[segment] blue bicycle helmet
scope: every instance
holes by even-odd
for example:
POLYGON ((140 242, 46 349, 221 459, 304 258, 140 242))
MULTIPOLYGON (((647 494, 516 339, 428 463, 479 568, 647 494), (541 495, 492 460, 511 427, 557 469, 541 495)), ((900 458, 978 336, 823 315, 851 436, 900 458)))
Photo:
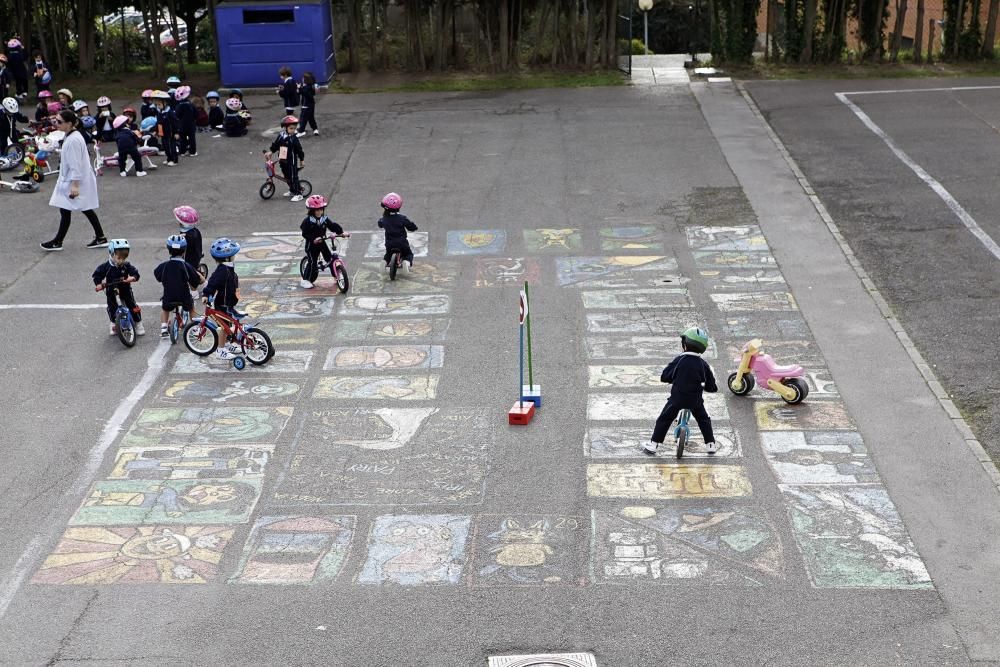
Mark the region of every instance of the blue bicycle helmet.
POLYGON ((81 120, 82 126, 86 129, 92 129, 97 126, 96 120, 93 116, 87 115, 89 116, 84 116, 81 120))
POLYGON ((177 85, 181 83, 180 77, 173 75, 167 78, 166 83, 171 86, 177 85))
POLYGON ((120 239, 112 239, 109 241, 107 246, 109 255, 114 255, 115 251, 120 250, 130 250, 130 245, 127 239, 118 238, 120 239))
POLYGON ((219 238, 213 242, 210 248, 210 253, 213 258, 218 259, 228 259, 233 257, 239 252, 241 248, 240 244, 227 238, 219 238))
POLYGON ((218 99, 220 98, 220 94, 216 91, 212 90, 213 91, 209 91, 206 95, 206 99, 218 99))
POLYGON ((187 246, 187 242, 185 237, 181 235, 172 235, 167 238, 166 243, 166 247, 169 249, 185 249, 187 246))
POLYGON ((145 132, 151 131, 156 127, 157 123, 156 117, 151 116, 142 120, 140 124, 140 129, 145 132))
POLYGON ((239 96, 242 100, 243 94, 240 88, 231 88, 229 92, 229 96, 232 97, 234 94, 239 96))

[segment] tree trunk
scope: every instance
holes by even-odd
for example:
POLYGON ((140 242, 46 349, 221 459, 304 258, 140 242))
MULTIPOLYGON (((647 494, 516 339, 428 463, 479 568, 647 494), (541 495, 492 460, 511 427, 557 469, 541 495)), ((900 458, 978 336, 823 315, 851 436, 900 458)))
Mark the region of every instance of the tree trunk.
POLYGON ((530 64, 536 64, 541 62, 541 54, 544 37, 550 11, 551 3, 543 3, 539 13, 535 14, 535 39, 534 37, 535 45, 533 53, 529 61, 530 64))
POLYGON ((435 70, 442 71, 445 65, 446 53, 445 42, 447 9, 445 0, 438 0, 435 8, 434 35, 435 49, 435 70))
POLYGON ((585 40, 585 64, 588 70, 592 68, 594 63, 594 43, 595 15, 594 7, 591 6, 591 0, 583 0, 586 15, 585 40))
POLYGON ((896 12, 890 60, 893 63, 897 62, 898 57, 898 53, 901 47, 902 39, 902 32, 904 25, 907 9, 907 0, 896 0, 896 12))
POLYGON ((216 71, 217 76, 221 79, 221 69, 220 42, 218 32, 218 28, 216 22, 215 11, 217 0, 208 0, 208 14, 212 31, 213 49, 215 55, 216 71))
POLYGON ((420 4, 418 0, 411 0, 412 11, 413 13, 412 24, 415 35, 415 55, 419 70, 422 71, 426 70, 427 65, 422 33, 422 16, 420 8, 420 4))
POLYGON ((166 75, 165 59, 162 46, 159 40, 158 21, 158 14, 156 0, 141 0, 140 8, 143 15, 143 29, 150 54, 153 68, 153 74, 156 79, 163 79, 166 75))
POLYGON ((884 0, 875 0, 878 4, 877 6, 876 19, 873 25, 873 36, 874 42, 872 45, 871 62, 876 63, 881 60, 883 49, 882 21, 884 13, 885 4, 884 0))
POLYGON ((816 4, 817 0, 806 0, 805 5, 805 12, 803 30, 803 48, 799 58, 799 63, 808 63, 812 61, 813 55, 812 56, 816 14, 816 4))
POLYGON ((380 0, 380 6, 381 30, 379 34, 379 57, 380 69, 386 69, 388 66, 388 52, 386 46, 388 27, 388 9, 387 0, 380 0))
POLYGON ((960 38, 964 30, 964 23, 965 5, 964 0, 958 0, 958 6, 957 17, 955 23, 955 27, 954 34, 951 38, 952 56, 956 61, 958 58, 960 38))
POLYGON ((78 60, 78 70, 83 73, 89 73, 94 70, 95 54, 95 37, 94 6, 91 0, 78 0, 76 5, 78 60))
POLYGON ((194 9, 189 9, 186 13, 182 13, 181 17, 185 22, 187 29, 186 60, 188 64, 198 64, 197 41, 197 23, 204 19, 204 15, 196 19, 196 13, 194 9))
POLYGON ((499 54, 500 70, 507 71, 509 67, 510 22, 508 0, 499 0, 498 16, 499 28, 499 54))
POLYGON ((361 10, 359 0, 347 0, 345 3, 346 7, 348 34, 348 59, 347 70, 353 73, 357 73, 359 69, 359 32, 358 17, 361 10))
POLYGON ((579 19, 579 0, 574 0, 571 4, 571 8, 569 17, 570 27, 570 51, 572 55, 572 66, 577 66, 581 60, 578 35, 579 19))
MULTIPOLYGON (((56 8, 52 6, 51 0, 41 0, 44 15, 48 17, 53 38, 56 55, 57 66, 60 72, 65 72, 67 68, 66 58, 62 48, 64 41, 58 37, 61 35, 65 35, 67 31, 62 23, 57 16, 58 12, 56 8)), ((43 45, 43 52, 47 57, 50 55, 43 45)))
POLYGON ((603 53, 601 63, 606 67, 610 67, 614 65, 616 60, 615 56, 616 50, 616 32, 618 8, 618 0, 605 0, 605 18, 603 48, 603 53))
POLYGON ((928 64, 933 64, 933 53, 935 33, 935 23, 934 19, 929 19, 928 22, 929 34, 926 60, 928 64))
POLYGON ((917 0, 915 33, 913 53, 913 59, 914 63, 918 64, 922 62, 923 25, 925 8, 924 7, 924 0, 917 0))
MULTIPOLYGON (((186 78, 186 70, 183 55, 180 46, 181 37, 180 39, 179 25, 177 21, 177 13, 176 0, 168 0, 168 6, 170 14, 169 20, 167 21, 169 29, 174 41, 173 53, 178 69, 178 76, 182 79, 186 78)), ((155 39, 159 40, 158 33, 155 39)))
POLYGON ((989 58, 993 57, 997 38, 998 16, 1000 13, 1000 0, 990 0, 990 2, 982 49, 983 56, 989 58))

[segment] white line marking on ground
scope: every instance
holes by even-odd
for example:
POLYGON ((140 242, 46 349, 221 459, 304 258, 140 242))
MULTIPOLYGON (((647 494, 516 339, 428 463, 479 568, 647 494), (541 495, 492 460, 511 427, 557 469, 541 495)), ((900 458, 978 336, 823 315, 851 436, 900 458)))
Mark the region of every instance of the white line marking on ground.
POLYGON ((994 257, 1000 260, 1000 246, 979 225, 975 220, 948 191, 942 184, 931 176, 918 164, 903 151, 872 119, 847 97, 850 93, 835 93, 836 97, 843 103, 877 136, 887 145, 892 152, 939 196, 949 208, 994 257))
MULTIPOLYGON (((62 491, 62 495, 74 498, 81 498, 96 475, 110 446, 114 443, 124 423, 135 407, 157 380, 160 373, 165 366, 164 358, 170 346, 160 345, 147 359, 147 369, 138 383, 129 394, 118 406, 106 424, 99 440, 88 453, 85 464, 70 487, 62 491)), ((40 559, 42 550, 50 539, 48 534, 40 533, 33 538, 15 564, 9 578, 0 585, 0 619, 4 616, 24 580, 40 559)), ((66 521, 61 508, 56 507, 40 525, 45 527, 66 525, 66 521)))
MULTIPOLYGON (((0 304, 0 310, 50 310, 73 309, 106 309, 106 304, 97 303, 87 304, 52 304, 29 303, 25 304, 0 304)), ((145 307, 160 306, 162 302, 139 302, 138 306, 145 307)))
POLYGON ((879 94, 902 93, 942 92, 945 91, 960 91, 991 90, 1000 89, 999 85, 987 85, 983 86, 946 87, 928 88, 872 90, 848 91, 837 93, 837 95, 866 95, 879 94))

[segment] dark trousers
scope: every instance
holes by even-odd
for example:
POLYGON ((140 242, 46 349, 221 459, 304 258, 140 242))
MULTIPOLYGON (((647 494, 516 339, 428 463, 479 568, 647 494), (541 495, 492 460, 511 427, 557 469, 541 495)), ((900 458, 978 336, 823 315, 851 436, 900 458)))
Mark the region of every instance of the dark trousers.
MULTIPOLYGON (((63 241, 70 226, 72 211, 60 208, 60 225, 56 236, 53 240, 61 244, 63 241)), ((98 217, 95 211, 91 209, 83 211, 83 213, 93 227, 95 237, 100 238, 104 238, 105 236, 98 217)))
POLYGON ((284 177, 288 183, 289 189, 293 195, 301 194, 301 189, 298 175, 299 171, 297 163, 293 158, 287 160, 279 161, 279 166, 284 177))
POLYGON ((656 421, 651 438, 651 442, 662 443, 682 408, 690 410, 698 425, 705 443, 714 442, 714 435, 711 420, 705 408, 702 400, 689 400, 678 399, 672 396, 668 400, 656 421))
POLYGON ((173 134, 165 133, 162 139, 162 146, 168 162, 178 162, 178 151, 177 142, 174 137, 173 134))
POLYGON ((133 147, 125 150, 119 149, 118 154, 118 165, 120 173, 126 173, 126 168, 127 158, 131 158, 135 164, 136 172, 144 171, 142 160, 139 152, 137 148, 133 147))
POLYGON ((383 258, 385 263, 388 265, 391 259, 394 250, 399 250, 401 253, 401 260, 408 261, 412 264, 414 256, 412 250, 407 241, 402 242, 396 242, 392 243, 386 242, 386 251, 383 258))
POLYGON ((27 95, 28 91, 28 84, 27 73, 22 64, 21 68, 15 67, 12 72, 15 82, 17 95, 27 95))
POLYGON ((180 137, 178 144, 178 152, 182 154, 184 153, 193 154, 197 152, 196 136, 197 130, 195 125, 189 126, 182 126, 179 133, 180 137))
POLYGON ((318 129, 314 114, 314 110, 310 107, 302 107, 299 119, 300 121, 300 127, 302 131, 305 131, 307 124, 314 130, 318 129))
POLYGON ((116 286, 122 302, 132 313, 133 318, 136 323, 141 322, 141 309, 136 302, 131 286, 126 284, 122 284, 105 289, 107 302, 107 311, 111 322, 115 322, 115 315, 118 305, 115 296, 115 288, 116 286))
POLYGON ((308 243, 307 250, 307 254, 309 258, 309 264, 308 275, 306 279, 310 282, 315 282, 318 276, 318 259, 321 254, 328 265, 331 263, 334 255, 325 241, 319 244, 308 243))

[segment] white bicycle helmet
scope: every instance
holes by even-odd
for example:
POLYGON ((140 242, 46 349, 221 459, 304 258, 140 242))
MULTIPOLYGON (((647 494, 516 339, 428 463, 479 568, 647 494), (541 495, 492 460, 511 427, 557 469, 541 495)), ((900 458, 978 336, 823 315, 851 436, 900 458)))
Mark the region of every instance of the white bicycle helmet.
POLYGON ((78 112, 84 108, 89 108, 89 105, 83 100, 77 100, 72 103, 72 108, 74 112, 78 112))
POLYGON ((2 100, 2 105, 5 111, 10 114, 17 114, 19 111, 19 104, 15 98, 11 97, 7 97, 2 100))

